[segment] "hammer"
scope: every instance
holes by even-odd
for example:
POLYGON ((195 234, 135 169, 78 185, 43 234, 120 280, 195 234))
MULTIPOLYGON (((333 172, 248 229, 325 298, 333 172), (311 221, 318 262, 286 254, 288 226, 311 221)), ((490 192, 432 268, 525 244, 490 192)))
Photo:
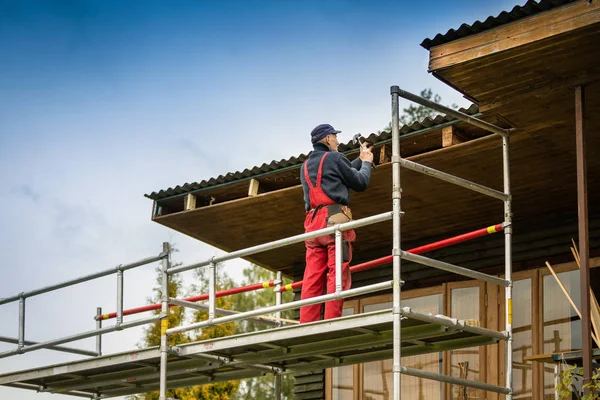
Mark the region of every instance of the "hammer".
MULTIPOLYGON (((352 141, 353 145, 360 144, 361 147, 366 146, 367 148, 373 146, 373 143, 370 142, 359 133, 358 133, 353 136, 352 141)), ((377 168, 373 162, 372 164, 373 168, 377 168)))

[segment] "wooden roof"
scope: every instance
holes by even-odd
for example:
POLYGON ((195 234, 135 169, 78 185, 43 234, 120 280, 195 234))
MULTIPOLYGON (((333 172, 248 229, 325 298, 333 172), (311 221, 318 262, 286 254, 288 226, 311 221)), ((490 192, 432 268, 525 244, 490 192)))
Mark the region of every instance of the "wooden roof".
POLYGON ((479 105, 482 112, 497 112, 508 118, 513 112, 531 110, 540 106, 527 103, 532 101, 544 103, 554 99, 556 92, 569 87, 592 82, 600 78, 600 66, 597 61, 600 50, 600 3, 581 0, 468 37, 430 48, 429 70, 479 105))
MULTIPOLYGON (((593 110, 600 110, 600 87, 597 57, 600 52, 600 3, 579 1, 522 20, 432 48, 430 69, 439 77, 478 102, 485 115, 496 123, 517 127, 511 138, 511 164, 514 220, 547 216, 556 212, 576 209, 576 187, 573 85, 585 83, 586 130, 588 134, 588 176, 590 213, 597 212, 600 201, 600 159, 596 154, 600 146, 600 121, 593 110)), ((302 188, 291 180, 289 187, 251 197, 239 198, 210 206, 154 217, 155 221, 226 251, 232 251, 302 233, 304 216, 302 188)), ((402 208, 405 213, 402 223, 403 248, 503 221, 503 207, 500 201, 406 170, 402 170, 402 208)), ((502 186, 501 142, 498 136, 483 136, 479 133, 470 136, 468 141, 445 148, 435 147, 420 148, 421 154, 402 152, 409 159, 500 190, 502 186)), ((373 172, 370 188, 365 192, 352 195, 351 205, 355 219, 391 210, 391 167, 390 163, 381 165, 373 172)), ((389 254, 391 250, 391 222, 358 229, 354 263, 389 254)), ((280 270, 289 275, 300 275, 304 267, 304 247, 300 244, 251 256, 248 260, 273 270, 280 270)), ((412 141, 402 141, 406 150, 412 141)))
MULTIPOLYGON (((298 185, 282 190, 155 218, 155 221, 227 251, 231 251, 302 233, 304 216, 302 188, 298 185)), ((521 130, 513 135, 511 142, 511 167, 515 217, 520 219, 576 207, 574 142, 571 130, 561 124, 536 131, 521 130)), ((402 223, 403 243, 407 246, 411 243, 423 242, 432 237, 452 234, 503 222, 503 206, 501 202, 444 182, 409 171, 402 170, 402 208, 405 213, 402 223)), ((469 142, 411 157, 409 159, 497 189, 502 189, 501 139, 496 136, 488 136, 469 142)), ((391 164, 380 165, 373 173, 370 187, 366 192, 353 194, 351 203, 355 219, 391 210, 391 164)), ((391 252, 391 222, 358 229, 355 263, 391 252)), ((304 258, 303 245, 299 244, 249 257, 250 261, 274 270, 281 270, 292 276, 303 268, 304 258)), ((600 158, 589 159, 589 187, 598 187, 600 175, 600 158)), ((595 135, 589 143, 589 148, 599 148, 600 140, 595 135)), ((590 207, 599 199, 595 189, 590 192, 590 207)))

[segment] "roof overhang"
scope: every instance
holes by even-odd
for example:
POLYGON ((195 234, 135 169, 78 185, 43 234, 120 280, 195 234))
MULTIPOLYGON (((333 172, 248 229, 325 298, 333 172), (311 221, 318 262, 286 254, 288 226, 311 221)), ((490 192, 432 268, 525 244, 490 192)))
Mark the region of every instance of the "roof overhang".
POLYGON ((529 110, 535 107, 544 107, 549 101, 558 101, 564 94, 564 89, 578 85, 591 83, 600 78, 600 66, 597 60, 600 53, 600 1, 580 0, 473 35, 430 48, 429 69, 435 76, 456 89, 478 104, 483 113, 492 111, 500 113, 518 127, 519 119, 512 120, 514 112, 529 110))
MULTIPOLYGON (((226 251, 233 251, 303 233, 304 210, 301 186, 297 185, 289 188, 206 207, 156 217, 155 221, 226 251)), ((575 163, 571 131, 558 126, 550 126, 538 131, 521 130, 511 137, 511 165, 514 215, 517 219, 542 217, 554 212, 576 208, 575 163)), ((441 236, 447 236, 503 222, 503 202, 408 170, 402 170, 402 208, 405 214, 402 220, 403 248, 430 241, 441 236)), ((408 158, 413 161, 498 189, 502 189, 502 144, 499 136, 493 135, 408 158)), ((353 194, 351 203, 354 217, 359 218, 391 210, 391 164, 387 162, 373 171, 370 188, 366 192, 353 194)), ((354 264, 389 254, 391 250, 391 222, 359 228, 354 264)), ((300 276, 304 266, 304 247, 302 243, 250 256, 247 260, 273 270, 280 270, 291 276, 300 276)), ((588 163, 591 207, 599 201, 597 188, 600 178, 600 158, 590 158, 588 163)), ((598 134, 590 140, 589 148, 598 148, 600 141, 598 134)))

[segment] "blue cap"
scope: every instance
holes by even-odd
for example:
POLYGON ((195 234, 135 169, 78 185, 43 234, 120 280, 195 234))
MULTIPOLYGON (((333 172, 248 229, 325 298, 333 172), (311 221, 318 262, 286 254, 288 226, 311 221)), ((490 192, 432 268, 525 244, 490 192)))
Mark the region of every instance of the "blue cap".
POLYGON ((338 134, 342 132, 337 130, 336 130, 329 124, 322 124, 317 126, 312 130, 311 135, 311 139, 312 143, 315 143, 331 134, 338 134))

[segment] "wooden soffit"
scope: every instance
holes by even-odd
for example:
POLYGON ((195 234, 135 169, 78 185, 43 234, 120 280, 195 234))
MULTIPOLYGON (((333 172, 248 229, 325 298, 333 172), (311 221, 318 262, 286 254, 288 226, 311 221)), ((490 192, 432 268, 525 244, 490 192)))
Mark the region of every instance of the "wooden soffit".
POLYGON ((553 99, 557 91, 577 85, 590 83, 600 79, 600 67, 597 60, 600 53, 600 1, 581 0, 477 34, 430 48, 429 69, 435 76, 456 89, 478 104, 483 113, 493 111, 499 113, 519 103, 541 100, 553 99))

